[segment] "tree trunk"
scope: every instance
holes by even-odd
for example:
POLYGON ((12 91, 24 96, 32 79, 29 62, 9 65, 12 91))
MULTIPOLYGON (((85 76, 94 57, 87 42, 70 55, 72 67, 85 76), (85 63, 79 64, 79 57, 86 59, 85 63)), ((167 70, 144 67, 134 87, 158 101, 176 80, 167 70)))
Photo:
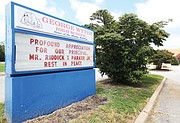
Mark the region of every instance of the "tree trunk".
POLYGON ((158 63, 156 69, 160 70, 162 66, 162 63, 158 63))

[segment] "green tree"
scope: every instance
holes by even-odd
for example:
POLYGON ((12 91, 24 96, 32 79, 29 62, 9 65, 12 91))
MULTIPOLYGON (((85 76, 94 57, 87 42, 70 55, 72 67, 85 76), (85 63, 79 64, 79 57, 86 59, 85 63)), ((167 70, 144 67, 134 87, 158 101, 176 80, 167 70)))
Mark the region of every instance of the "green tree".
POLYGON ((97 26, 90 24, 85 26, 90 27, 95 30, 95 35, 97 67, 100 69, 102 75, 105 74, 107 75, 115 81, 122 82, 131 82, 136 83, 140 79, 147 68, 146 67, 148 57, 152 55, 154 49, 150 46, 151 42, 158 46, 163 45, 163 41, 170 35, 165 32, 162 28, 165 22, 160 22, 150 25, 144 21, 139 19, 135 14, 126 14, 119 18, 119 21, 115 21, 107 10, 100 10, 92 14, 90 18, 92 20, 96 20, 96 22, 101 23, 97 26), (109 21, 103 21, 107 19, 109 21))
POLYGON ((0 43, 0 61, 4 61, 5 59, 5 52, 4 49, 5 51, 4 45, 1 45, 0 43))
POLYGON ((156 50, 154 54, 154 55, 151 56, 151 62, 158 67, 155 68, 157 69, 161 69, 162 65, 162 63, 172 63, 173 59, 174 61, 173 53, 172 53, 167 50, 156 50))
POLYGON ((106 28, 110 29, 114 23, 115 21, 113 19, 114 17, 107 11, 109 10, 104 9, 106 10, 99 10, 94 13, 90 16, 90 20, 95 21, 100 24, 104 26, 105 30, 106 28))
POLYGON ((171 61, 171 65, 179 65, 179 61, 174 55, 171 61))

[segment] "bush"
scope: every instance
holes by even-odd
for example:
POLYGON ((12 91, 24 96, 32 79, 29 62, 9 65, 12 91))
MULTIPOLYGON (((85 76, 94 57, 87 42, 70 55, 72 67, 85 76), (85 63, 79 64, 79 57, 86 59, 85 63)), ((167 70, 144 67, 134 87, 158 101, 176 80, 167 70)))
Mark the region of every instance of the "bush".
POLYGON ((119 21, 115 21, 111 15, 107 10, 98 10, 89 18, 94 21, 100 24, 88 24, 85 26, 93 29, 95 33, 96 54, 97 66, 99 68, 102 75, 105 74, 116 82, 132 83, 136 83, 140 82, 140 79, 147 69, 146 66, 148 59, 148 57, 152 55, 154 49, 150 46, 151 42, 157 46, 162 46, 164 40, 170 35, 162 29, 168 22, 163 21, 155 23, 150 25, 144 21, 139 19, 136 14, 126 14, 121 17, 119 17, 119 21))
POLYGON ((177 58, 175 57, 173 57, 171 63, 171 65, 179 65, 179 62, 177 58))
POLYGON ((5 54, 4 49, 4 45, 1 45, 0 43, 0 62, 4 62, 5 60, 5 55, 4 52, 5 54))

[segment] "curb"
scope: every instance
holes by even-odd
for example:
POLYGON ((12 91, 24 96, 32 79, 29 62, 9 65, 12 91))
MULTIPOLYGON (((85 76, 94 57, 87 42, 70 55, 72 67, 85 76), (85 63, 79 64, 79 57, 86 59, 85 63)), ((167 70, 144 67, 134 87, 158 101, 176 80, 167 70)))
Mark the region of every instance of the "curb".
POLYGON ((155 102, 157 98, 157 97, 162 89, 163 86, 167 78, 164 78, 153 94, 149 100, 144 108, 138 116, 134 122, 135 123, 145 123, 149 114, 152 109, 155 102))

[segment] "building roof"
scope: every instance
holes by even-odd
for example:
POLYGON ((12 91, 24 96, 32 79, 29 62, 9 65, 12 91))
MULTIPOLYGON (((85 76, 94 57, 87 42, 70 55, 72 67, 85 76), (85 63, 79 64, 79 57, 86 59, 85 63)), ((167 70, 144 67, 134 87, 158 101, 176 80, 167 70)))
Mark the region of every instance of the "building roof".
POLYGON ((180 53, 177 55, 176 56, 179 60, 180 58, 180 53))
POLYGON ((180 49, 169 49, 168 51, 175 54, 173 55, 176 56, 179 54, 180 54, 180 49))

